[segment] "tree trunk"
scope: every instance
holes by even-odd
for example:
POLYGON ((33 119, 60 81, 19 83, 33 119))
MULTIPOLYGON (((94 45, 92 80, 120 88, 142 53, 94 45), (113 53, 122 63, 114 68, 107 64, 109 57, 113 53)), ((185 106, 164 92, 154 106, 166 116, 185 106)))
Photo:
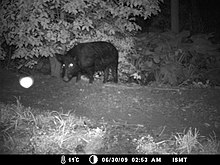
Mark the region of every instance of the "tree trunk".
POLYGON ((190 1, 191 3, 191 12, 190 23, 191 27, 190 30, 192 33, 196 33, 203 32, 204 30, 204 25, 202 23, 201 16, 198 9, 198 2, 196 0, 192 0, 190 1))
POLYGON ((49 57, 50 64, 51 68, 51 76, 56 77, 60 77, 60 73, 61 65, 57 60, 55 57, 49 57))
POLYGON ((179 33, 179 0, 171 0, 171 31, 175 33, 179 33))

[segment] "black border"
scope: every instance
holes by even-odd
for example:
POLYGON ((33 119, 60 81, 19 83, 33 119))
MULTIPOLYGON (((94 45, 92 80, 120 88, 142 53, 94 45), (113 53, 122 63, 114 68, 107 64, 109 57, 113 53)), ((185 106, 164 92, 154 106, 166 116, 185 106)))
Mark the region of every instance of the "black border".
MULTIPOLYGON (((99 154, 95 156, 99 157, 98 158, 98 163, 96 164, 155 164, 159 165, 160 164, 182 164, 187 165, 202 164, 206 164, 215 165, 220 164, 220 155, 128 155, 124 154, 120 155, 101 155, 99 154), (150 161, 154 158, 160 158, 162 162, 152 162, 150 161), (187 160, 184 162, 173 162, 173 158, 178 158, 174 160, 187 160), (122 158, 128 158, 128 162, 116 162, 114 161, 126 160, 122 158), (103 163, 102 160, 106 160, 103 163), (133 161, 131 160, 135 160, 135 162, 133 161), (143 162, 140 161, 142 160, 143 162)), ((18 165, 43 164, 50 164, 54 165, 58 164, 61 165, 61 158, 63 155, 6 155, 2 154, 4 155, 0 155, 1 164, 13 164, 18 165)), ((91 164, 89 161, 89 157, 92 155, 74 155, 68 154, 70 155, 65 155, 64 154, 66 162, 65 164, 91 164), (73 158, 71 160, 76 161, 74 162, 69 162, 68 160, 69 158, 73 158)))

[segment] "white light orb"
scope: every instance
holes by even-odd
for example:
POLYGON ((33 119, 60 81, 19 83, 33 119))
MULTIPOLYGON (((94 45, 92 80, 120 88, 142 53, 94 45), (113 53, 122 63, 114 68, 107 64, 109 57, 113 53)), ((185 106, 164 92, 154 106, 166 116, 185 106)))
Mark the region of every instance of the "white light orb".
POLYGON ((28 76, 27 77, 23 77, 19 79, 19 82, 22 87, 27 88, 31 87, 33 85, 34 81, 32 77, 28 76))

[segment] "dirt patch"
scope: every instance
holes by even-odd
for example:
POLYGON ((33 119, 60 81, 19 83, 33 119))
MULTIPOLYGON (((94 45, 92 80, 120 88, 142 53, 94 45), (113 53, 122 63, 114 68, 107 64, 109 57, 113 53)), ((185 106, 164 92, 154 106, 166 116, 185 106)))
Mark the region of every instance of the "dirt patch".
POLYGON ((39 111, 53 110, 66 112, 69 111, 74 111, 75 114, 79 116, 86 116, 92 119, 114 123, 137 124, 145 126, 147 129, 155 135, 160 134, 162 129, 168 134, 178 131, 182 132, 185 129, 190 127, 199 129, 201 135, 206 136, 214 132, 219 140, 220 134, 219 128, 220 120, 220 89, 187 89, 183 90, 162 88, 163 89, 133 85, 117 84, 104 84, 100 81, 96 81, 92 84, 82 80, 76 84, 74 78, 71 82, 66 83, 59 79, 43 75, 33 75, 34 79, 34 84, 31 88, 25 89, 20 86, 18 81, 23 75, 13 73, 3 70, 0 73, 0 102, 7 104, 16 102, 16 98, 19 98, 21 103, 25 106, 28 106, 39 109, 39 111))

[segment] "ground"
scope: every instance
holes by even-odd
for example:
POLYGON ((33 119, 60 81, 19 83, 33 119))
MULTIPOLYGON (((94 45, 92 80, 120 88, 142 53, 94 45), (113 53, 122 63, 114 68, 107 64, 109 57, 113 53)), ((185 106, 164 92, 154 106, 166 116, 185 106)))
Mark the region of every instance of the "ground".
POLYGON ((33 86, 27 89, 23 88, 19 85, 19 78, 25 75, 13 73, 9 71, 3 70, 0 73, 0 102, 5 104, 14 103, 19 99, 22 105, 29 107, 36 108, 40 111, 64 111, 62 112, 72 111, 79 116, 85 116, 91 119, 102 122, 119 123, 123 123, 133 125, 139 125, 145 127, 153 136, 159 136, 161 133, 166 134, 171 134, 175 132, 182 132, 186 129, 190 128, 197 128, 202 136, 207 136, 215 134, 219 140, 220 134, 219 126, 220 122, 220 89, 216 88, 196 89, 159 88, 135 85, 136 84, 125 84, 121 83, 117 84, 111 83, 103 84, 100 80, 96 80, 93 84, 89 84, 88 81, 82 80, 76 84, 75 79, 73 79, 67 83, 63 82, 61 79, 39 74, 33 75, 34 81, 33 86))

